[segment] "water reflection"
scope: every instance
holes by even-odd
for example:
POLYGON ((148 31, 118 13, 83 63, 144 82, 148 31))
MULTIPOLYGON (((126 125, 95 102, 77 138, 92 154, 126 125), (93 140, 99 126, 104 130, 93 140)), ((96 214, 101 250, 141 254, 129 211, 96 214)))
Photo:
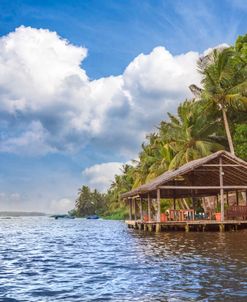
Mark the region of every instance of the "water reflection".
POLYGON ((231 233, 148 233, 127 229, 123 222, 106 221, 70 220, 52 220, 48 218, 17 218, 9 220, 0 220, 0 302, 10 297, 14 301, 147 301, 246 301, 247 289, 247 273, 246 266, 247 260, 246 247, 247 231, 231 233))

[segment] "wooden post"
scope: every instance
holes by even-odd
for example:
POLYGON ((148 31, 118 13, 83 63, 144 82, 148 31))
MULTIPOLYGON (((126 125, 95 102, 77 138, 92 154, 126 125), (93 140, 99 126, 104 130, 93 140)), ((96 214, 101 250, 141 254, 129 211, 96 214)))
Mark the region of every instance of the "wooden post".
POLYGON ((195 201, 194 190, 191 190, 192 202, 192 207, 195 212, 195 201))
POLYGON ((156 223, 155 230, 156 232, 160 232, 161 230, 161 225, 158 223, 156 223))
MULTIPOLYGON (((173 190, 173 209, 176 210, 176 192, 177 191, 173 190)), ((175 186, 175 181, 173 181, 173 185, 175 186)))
POLYGON ((223 224, 219 224, 219 230, 220 232, 224 232, 225 230, 225 225, 223 224))
POLYGON ((148 221, 151 221, 151 200, 149 192, 148 195, 148 221))
POLYGON ((221 209, 221 221, 224 221, 224 197, 223 180, 223 176, 224 174, 222 164, 222 160, 221 156, 219 160, 220 162, 220 167, 219 171, 220 173, 219 172, 220 176, 219 174, 220 182, 220 193, 221 209))
POLYGON ((133 198, 129 199, 129 220, 132 220, 132 199, 133 198))
POLYGON ((245 200, 247 206, 247 189, 245 192, 245 200))
POLYGON ((187 232, 191 231, 190 230, 189 224, 186 224, 185 227, 185 231, 187 232))
POLYGON ((157 222, 160 222, 160 189, 157 189, 157 222))
POLYGON ((134 219, 136 222, 137 218, 137 214, 136 211, 137 213, 136 204, 136 200, 134 197, 134 219))
POLYGON ((143 210, 142 203, 142 199, 140 196, 140 219, 142 223, 143 221, 143 210))

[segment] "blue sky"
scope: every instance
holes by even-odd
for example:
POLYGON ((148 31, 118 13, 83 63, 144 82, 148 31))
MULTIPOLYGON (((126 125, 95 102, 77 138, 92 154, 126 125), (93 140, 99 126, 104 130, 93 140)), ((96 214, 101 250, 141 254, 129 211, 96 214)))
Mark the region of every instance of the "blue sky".
POLYGON ((232 44, 238 35, 245 34, 247 23, 246 15, 247 7, 246 1, 211 1, 207 0, 181 1, 139 1, 135 0, 117 1, 108 0, 82 1, 26 1, 9 1, 1 0, 0 5, 0 103, 0 210, 39 210, 51 212, 64 211, 72 206, 78 187, 84 183, 103 190, 122 164, 135 157, 146 133, 151 132, 161 119, 165 119, 167 111, 175 111, 177 104, 190 95, 187 85, 201 82, 196 70, 196 60, 207 49, 225 43, 232 44))

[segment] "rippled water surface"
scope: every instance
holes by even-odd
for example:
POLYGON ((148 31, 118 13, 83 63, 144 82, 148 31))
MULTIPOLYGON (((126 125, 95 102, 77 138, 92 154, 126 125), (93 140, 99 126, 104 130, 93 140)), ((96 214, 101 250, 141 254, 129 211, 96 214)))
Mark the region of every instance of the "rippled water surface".
POLYGON ((56 220, 46 217, 40 218, 24 218, 0 219, 0 301, 105 301, 247 301, 247 231, 231 233, 162 233, 158 234, 128 229, 123 222, 98 220, 94 221, 80 219, 70 220, 56 220))

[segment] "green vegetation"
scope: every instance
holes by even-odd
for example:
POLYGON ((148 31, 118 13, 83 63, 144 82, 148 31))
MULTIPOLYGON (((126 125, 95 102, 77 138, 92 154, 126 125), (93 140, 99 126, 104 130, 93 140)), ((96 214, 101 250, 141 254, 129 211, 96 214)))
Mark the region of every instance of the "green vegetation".
MULTIPOLYGON (((215 49, 210 53, 199 60, 198 69, 202 76, 201 87, 189 86, 196 97, 191 100, 186 100, 179 105, 176 116, 168 113, 168 120, 162 121, 156 131, 147 136, 146 142, 142 144, 138 160, 133 161, 133 165, 123 165, 122 175, 116 175, 114 181, 106 194, 102 194, 95 190, 91 192, 89 188, 84 186, 80 190, 76 205, 76 213, 80 216, 94 213, 114 219, 122 219, 126 217, 126 206, 120 199, 121 194, 148 182, 168 170, 176 168, 192 160, 200 158, 219 150, 225 149, 247 161, 247 35, 238 38, 234 46, 215 49)), ((161 201, 164 209, 169 206, 169 202, 161 201)), ((187 203, 193 202, 188 199, 187 203)))

